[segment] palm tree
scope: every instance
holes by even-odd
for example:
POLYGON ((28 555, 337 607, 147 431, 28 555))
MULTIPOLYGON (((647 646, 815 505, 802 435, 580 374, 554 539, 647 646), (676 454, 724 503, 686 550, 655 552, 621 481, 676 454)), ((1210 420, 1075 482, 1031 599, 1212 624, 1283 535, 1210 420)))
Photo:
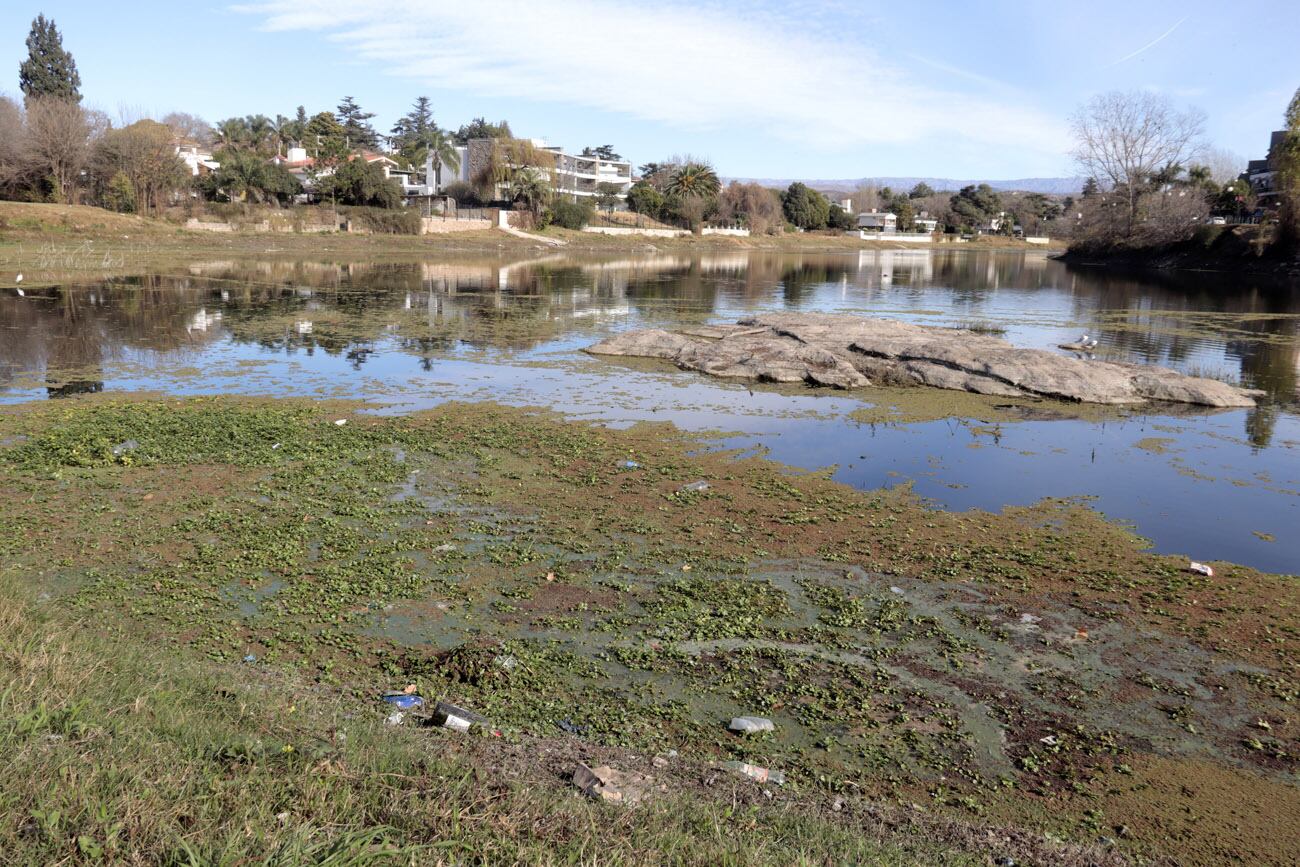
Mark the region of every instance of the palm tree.
POLYGON ((249 144, 252 149, 258 151, 265 151, 272 140, 275 130, 274 122, 265 115, 249 115, 245 120, 245 124, 248 131, 249 144))
POLYGON ((684 199, 694 198, 706 199, 717 195, 720 189, 720 180, 712 167, 702 163, 688 163, 673 171, 665 188, 666 193, 684 199))
POLYGON ((539 214, 541 209, 551 198, 551 187, 547 175, 536 167, 526 166, 514 172, 509 189, 511 201, 524 204, 527 210, 535 216, 539 214))
POLYGON ((243 118, 232 117, 217 123, 213 130, 214 136, 222 148, 229 149, 234 149, 240 146, 248 137, 248 130, 246 122, 243 118))

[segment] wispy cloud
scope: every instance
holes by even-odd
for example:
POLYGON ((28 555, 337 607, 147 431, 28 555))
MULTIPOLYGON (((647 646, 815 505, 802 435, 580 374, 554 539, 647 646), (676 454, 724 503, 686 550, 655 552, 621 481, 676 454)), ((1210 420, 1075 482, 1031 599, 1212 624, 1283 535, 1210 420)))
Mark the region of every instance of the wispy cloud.
POLYGON ((1135 58, 1144 53, 1163 41, 1177 30, 1190 16, 1184 16, 1166 31, 1140 48, 1104 67, 1107 69, 1115 67, 1135 58))
POLYGON ((751 130, 834 150, 869 144, 904 144, 939 138, 1050 154, 1064 151, 1066 138, 1061 120, 1024 106, 1006 95, 922 86, 900 67, 837 35, 802 2, 799 15, 763 5, 644 3, 627 0, 481 0, 472 4, 417 0, 263 0, 233 7, 261 18, 263 28, 275 31, 316 31, 391 74, 439 87, 492 97, 546 101, 623 114, 684 128, 751 130))

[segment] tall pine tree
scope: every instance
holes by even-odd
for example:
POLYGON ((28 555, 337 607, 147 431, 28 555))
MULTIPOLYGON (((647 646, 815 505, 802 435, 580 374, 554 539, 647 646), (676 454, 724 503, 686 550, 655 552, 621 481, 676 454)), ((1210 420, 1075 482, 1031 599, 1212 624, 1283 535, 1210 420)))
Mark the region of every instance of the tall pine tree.
POLYGON ((81 82, 73 57, 63 48, 61 36, 54 22, 45 18, 42 13, 34 20, 26 44, 29 54, 28 58, 20 64, 19 77, 21 91, 28 100, 46 97, 52 97, 80 102, 82 97, 79 89, 81 82))
POLYGON ((378 135, 370 124, 370 120, 376 116, 372 113, 365 112, 354 100, 351 96, 346 96, 338 106, 337 119, 342 124, 349 147, 355 149, 374 148, 378 146, 378 135))

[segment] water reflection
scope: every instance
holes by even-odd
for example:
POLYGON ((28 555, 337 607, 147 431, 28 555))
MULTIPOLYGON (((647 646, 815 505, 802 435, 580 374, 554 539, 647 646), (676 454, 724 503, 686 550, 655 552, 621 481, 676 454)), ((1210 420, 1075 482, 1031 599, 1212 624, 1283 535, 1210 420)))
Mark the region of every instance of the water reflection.
POLYGON ((354 262, 203 262, 177 272, 0 296, 0 402, 126 389, 262 394, 327 394, 425 406, 450 398, 550 405, 578 415, 621 423, 662 418, 691 429, 734 429, 793 464, 838 466, 837 477, 861 487, 912 481, 924 494, 953 507, 993 507, 1056 495, 1093 494, 1108 513, 1134 521, 1160 544, 1180 550, 1206 537, 1224 536, 1212 554, 1279 569, 1300 560, 1300 541, 1281 541, 1296 516, 1297 370, 1300 365, 1300 293, 1294 286, 1222 275, 1138 275, 1067 267, 1042 255, 903 250, 826 255, 745 253, 611 258, 460 259, 417 263, 354 262), (1257 410, 1173 421, 1181 430, 1168 435, 1193 458, 1134 459, 1128 454, 1145 419, 1125 425, 1025 424, 991 442, 954 424, 912 425, 902 431, 859 426, 845 416, 872 396, 764 391, 664 369, 619 365, 585 356, 579 348, 617 329, 729 320, 763 309, 849 311, 931 324, 994 323, 1018 346, 1051 347, 1084 331, 1099 338, 1102 358, 1164 364, 1189 372, 1232 379, 1266 391, 1270 399, 1257 410), (1206 493, 1225 508, 1233 501, 1234 520, 1196 512, 1189 504, 1206 493), (1251 531, 1278 529, 1272 550, 1226 537, 1251 531))

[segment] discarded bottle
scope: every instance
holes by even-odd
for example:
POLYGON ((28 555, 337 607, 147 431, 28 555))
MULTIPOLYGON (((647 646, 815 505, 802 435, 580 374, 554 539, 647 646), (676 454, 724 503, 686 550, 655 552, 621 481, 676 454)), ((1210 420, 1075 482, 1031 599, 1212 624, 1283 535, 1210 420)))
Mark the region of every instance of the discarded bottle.
POLYGON ((639 469, 642 465, 633 460, 625 460, 619 466, 623 469, 639 469))
POLYGON ((785 781, 784 775, 781 771, 771 770, 766 768, 737 761, 723 762, 722 767, 744 775, 758 782, 764 782, 776 785, 783 785, 785 781))
POLYGON ((1188 571, 1208 577, 1213 577, 1214 573, 1212 567, 1193 561, 1189 563, 1188 571))
POLYGON ((694 492, 702 492, 709 489, 709 484, 703 480, 699 480, 683 486, 679 489, 679 493, 694 492))
POLYGON ((134 451, 139 448, 139 443, 133 439, 129 439, 112 447, 112 454, 116 457, 120 457, 125 454, 134 451))
POLYGON ((775 730, 775 726, 769 718, 743 716, 733 718, 728 727, 730 731, 742 734, 750 734, 775 730))

